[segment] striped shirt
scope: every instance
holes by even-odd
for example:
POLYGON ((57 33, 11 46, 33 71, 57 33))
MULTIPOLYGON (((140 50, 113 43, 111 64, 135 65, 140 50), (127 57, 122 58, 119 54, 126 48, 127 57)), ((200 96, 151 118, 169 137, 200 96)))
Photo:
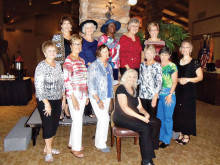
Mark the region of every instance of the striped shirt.
POLYGON ((87 69, 85 65, 85 61, 81 58, 77 59, 72 59, 69 54, 67 57, 63 66, 64 74, 64 80, 66 91, 67 97, 71 98, 70 97, 73 93, 75 97, 78 98, 82 99, 83 97, 87 97, 88 93, 87 80, 87 69))

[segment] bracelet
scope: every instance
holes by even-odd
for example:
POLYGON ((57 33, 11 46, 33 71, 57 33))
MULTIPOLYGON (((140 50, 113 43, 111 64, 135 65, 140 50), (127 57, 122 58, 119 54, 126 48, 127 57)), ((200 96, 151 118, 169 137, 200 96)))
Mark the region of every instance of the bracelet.
POLYGON ((168 94, 172 96, 172 93, 170 93, 168 94))
POLYGON ((99 104, 101 100, 100 99, 99 97, 99 101, 96 103, 99 104))

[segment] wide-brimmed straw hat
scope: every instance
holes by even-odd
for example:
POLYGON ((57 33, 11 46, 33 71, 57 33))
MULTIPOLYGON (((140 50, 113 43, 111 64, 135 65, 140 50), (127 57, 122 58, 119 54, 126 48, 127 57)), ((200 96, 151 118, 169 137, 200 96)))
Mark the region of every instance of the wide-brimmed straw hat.
POLYGON ((108 19, 105 23, 106 24, 103 24, 101 28, 101 32, 105 33, 105 30, 107 26, 111 23, 114 23, 116 26, 116 31, 118 31, 120 29, 121 25, 122 24, 118 21, 116 21, 112 19, 108 19))

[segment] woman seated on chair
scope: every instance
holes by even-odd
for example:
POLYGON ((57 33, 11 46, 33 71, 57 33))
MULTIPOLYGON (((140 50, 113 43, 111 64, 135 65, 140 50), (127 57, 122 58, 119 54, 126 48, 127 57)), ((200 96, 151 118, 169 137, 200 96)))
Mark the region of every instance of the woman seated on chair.
POLYGON ((159 119, 155 118, 151 119, 150 116, 144 108, 143 108, 139 97, 136 97, 139 95, 136 93, 138 74, 134 69, 128 69, 123 75, 119 86, 116 91, 115 102, 115 111, 113 115, 113 121, 115 125, 116 126, 126 128, 134 131, 139 133, 140 134, 139 141, 142 159, 141 164, 143 165, 147 164, 150 165, 154 164, 152 158, 155 158, 155 155, 152 140, 152 136, 155 132, 155 130, 159 131, 159 127, 157 128, 158 124, 160 127, 160 123, 159 119))

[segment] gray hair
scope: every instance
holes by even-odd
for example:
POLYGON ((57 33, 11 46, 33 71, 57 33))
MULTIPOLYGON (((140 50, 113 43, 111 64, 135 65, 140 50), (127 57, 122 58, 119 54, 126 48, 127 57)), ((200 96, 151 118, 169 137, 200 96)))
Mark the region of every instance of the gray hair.
MULTIPOLYGON (((138 80, 138 72, 136 70, 132 69, 129 69, 125 71, 121 78, 120 84, 124 85, 125 84, 126 84, 128 76, 132 73, 136 73, 135 74, 138 80)), ((134 87, 132 88, 137 89, 137 82, 131 86, 134 87)))
POLYGON ((188 40, 184 40, 181 44, 181 48, 180 46, 179 50, 182 54, 182 46, 186 43, 188 43, 190 45, 191 49, 190 53, 192 53, 193 47, 192 43, 190 43, 192 42, 188 40))
POLYGON ((96 30, 96 26, 92 23, 90 22, 88 23, 87 23, 83 26, 82 31, 85 35, 86 34, 85 31, 86 28, 90 25, 92 25, 94 28, 93 34, 96 30))
POLYGON ((128 24, 127 22, 128 29, 132 23, 138 23, 136 24, 140 25, 140 22, 138 18, 134 17, 135 18, 131 18, 128 22, 128 24))

